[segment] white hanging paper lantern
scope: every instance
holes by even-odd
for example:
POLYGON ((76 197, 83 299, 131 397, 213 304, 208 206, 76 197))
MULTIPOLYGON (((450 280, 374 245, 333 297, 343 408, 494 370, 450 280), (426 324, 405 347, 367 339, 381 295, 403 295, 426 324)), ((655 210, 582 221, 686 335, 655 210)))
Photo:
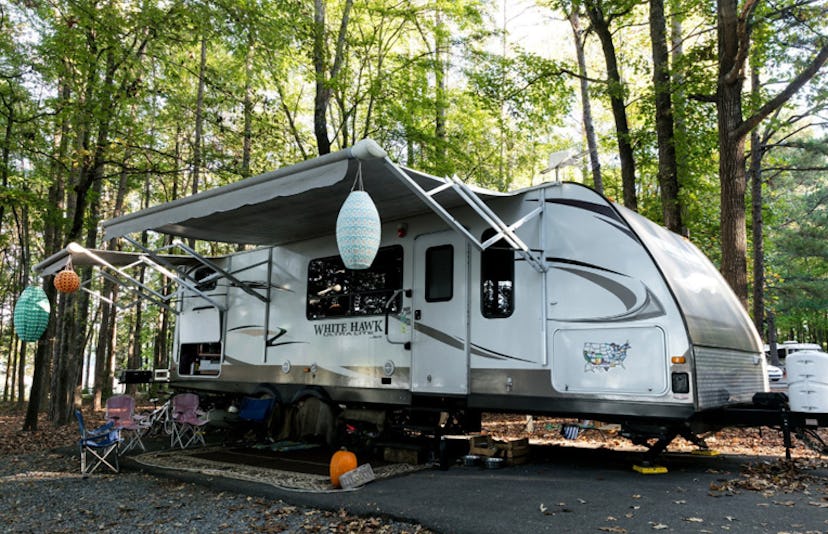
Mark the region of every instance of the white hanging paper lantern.
POLYGON ((377 253, 380 243, 381 231, 379 214, 369 194, 362 189, 361 161, 357 171, 357 177, 353 189, 343 204, 338 215, 336 226, 337 245, 345 267, 349 269, 366 269, 370 267, 377 253))

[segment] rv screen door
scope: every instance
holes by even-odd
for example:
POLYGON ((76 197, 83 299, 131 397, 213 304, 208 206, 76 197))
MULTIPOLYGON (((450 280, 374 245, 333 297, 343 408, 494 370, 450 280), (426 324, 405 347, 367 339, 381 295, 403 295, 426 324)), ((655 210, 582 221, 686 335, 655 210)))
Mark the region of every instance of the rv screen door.
POLYGON ((464 239, 454 232, 448 231, 418 236, 415 240, 413 309, 412 372, 412 391, 419 393, 452 394, 468 394, 469 347, 468 342, 468 298, 469 292, 468 245, 464 239))

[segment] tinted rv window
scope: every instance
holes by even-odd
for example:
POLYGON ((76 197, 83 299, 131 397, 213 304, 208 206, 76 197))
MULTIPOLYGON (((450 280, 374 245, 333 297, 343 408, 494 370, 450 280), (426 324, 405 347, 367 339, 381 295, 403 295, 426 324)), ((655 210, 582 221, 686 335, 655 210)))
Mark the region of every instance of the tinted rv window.
POLYGON ((427 302, 435 302, 451 300, 453 293, 453 248, 450 244, 434 247, 426 249, 425 268, 425 297, 427 302))
MULTIPOLYGON (((385 313, 385 304, 395 291, 402 288, 403 250, 402 246, 397 245, 380 249, 371 267, 364 270, 350 270, 345 268, 340 256, 335 256, 311 260, 308 269, 308 287, 306 313, 307 319, 320 319, 341 316, 379 315, 385 313)), ((390 305, 391 313, 399 312, 403 296, 399 293, 390 305)))
MULTIPOLYGON (((490 246, 481 253, 481 311, 483 316, 489 318, 502 318, 509 317, 514 311, 514 280, 515 272, 514 251, 505 240, 501 239, 490 246)), ((486 241, 495 235, 495 230, 486 230, 482 236, 482 241, 486 241)))

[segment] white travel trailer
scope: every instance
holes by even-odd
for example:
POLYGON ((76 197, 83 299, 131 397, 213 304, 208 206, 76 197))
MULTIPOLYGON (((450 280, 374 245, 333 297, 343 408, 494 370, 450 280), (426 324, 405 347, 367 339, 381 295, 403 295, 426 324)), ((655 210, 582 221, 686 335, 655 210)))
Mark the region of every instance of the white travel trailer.
POLYGON ((259 247, 219 258, 202 258, 179 240, 171 247, 189 254, 184 267, 153 251, 143 250, 117 263, 115 255, 71 246, 37 266, 43 274, 55 273, 71 255, 77 266, 90 260, 123 275, 122 265, 134 260, 153 266, 181 284, 170 306, 177 315, 171 383, 176 388, 235 394, 271 393, 285 403, 309 393, 355 409, 455 411, 473 417, 483 411, 508 411, 578 417, 621 423, 631 437, 676 436, 706 411, 751 401, 754 393, 768 390, 763 344, 746 313, 715 267, 692 243, 580 184, 551 182, 508 193, 480 190, 455 179, 437 178, 396 165, 375 142, 366 139, 351 148, 104 222, 106 240, 149 230, 187 239, 249 244, 259 247), (382 236, 378 255, 369 270, 345 270, 334 239, 337 214, 359 172, 381 216, 382 236))

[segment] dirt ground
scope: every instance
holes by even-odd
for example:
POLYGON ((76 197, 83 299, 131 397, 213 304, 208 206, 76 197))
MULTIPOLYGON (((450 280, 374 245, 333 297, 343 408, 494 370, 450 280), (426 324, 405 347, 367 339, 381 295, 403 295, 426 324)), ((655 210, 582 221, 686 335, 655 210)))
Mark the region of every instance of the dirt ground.
MULTIPOLYGON (((578 421, 544 417, 534 417, 530 419, 522 415, 485 413, 483 417, 483 429, 496 439, 510 440, 527 438, 533 443, 596 448, 600 447, 625 450, 646 450, 633 444, 620 435, 614 427, 597 422, 580 423, 591 428, 581 429, 576 440, 565 439, 561 432, 561 425, 578 421)), ((61 427, 53 427, 44 413, 40 414, 37 432, 21 432, 25 409, 15 404, 0 403, 0 455, 14 454, 24 450, 30 452, 47 451, 73 444, 77 438, 77 426, 75 422, 61 427)), ((704 437, 711 448, 725 454, 783 457, 785 453, 781 431, 764 428, 728 428, 704 437)), ((696 446, 678 437, 667 450, 671 452, 688 452, 694 450, 696 446)), ((84 409, 84 416, 88 426, 93 427, 104 422, 103 413, 84 409)), ((794 452, 795 456, 805 458, 820 456, 815 452, 805 447, 800 442, 796 442, 794 452)), ((828 443, 828 429, 819 429, 822 439, 828 443)))

